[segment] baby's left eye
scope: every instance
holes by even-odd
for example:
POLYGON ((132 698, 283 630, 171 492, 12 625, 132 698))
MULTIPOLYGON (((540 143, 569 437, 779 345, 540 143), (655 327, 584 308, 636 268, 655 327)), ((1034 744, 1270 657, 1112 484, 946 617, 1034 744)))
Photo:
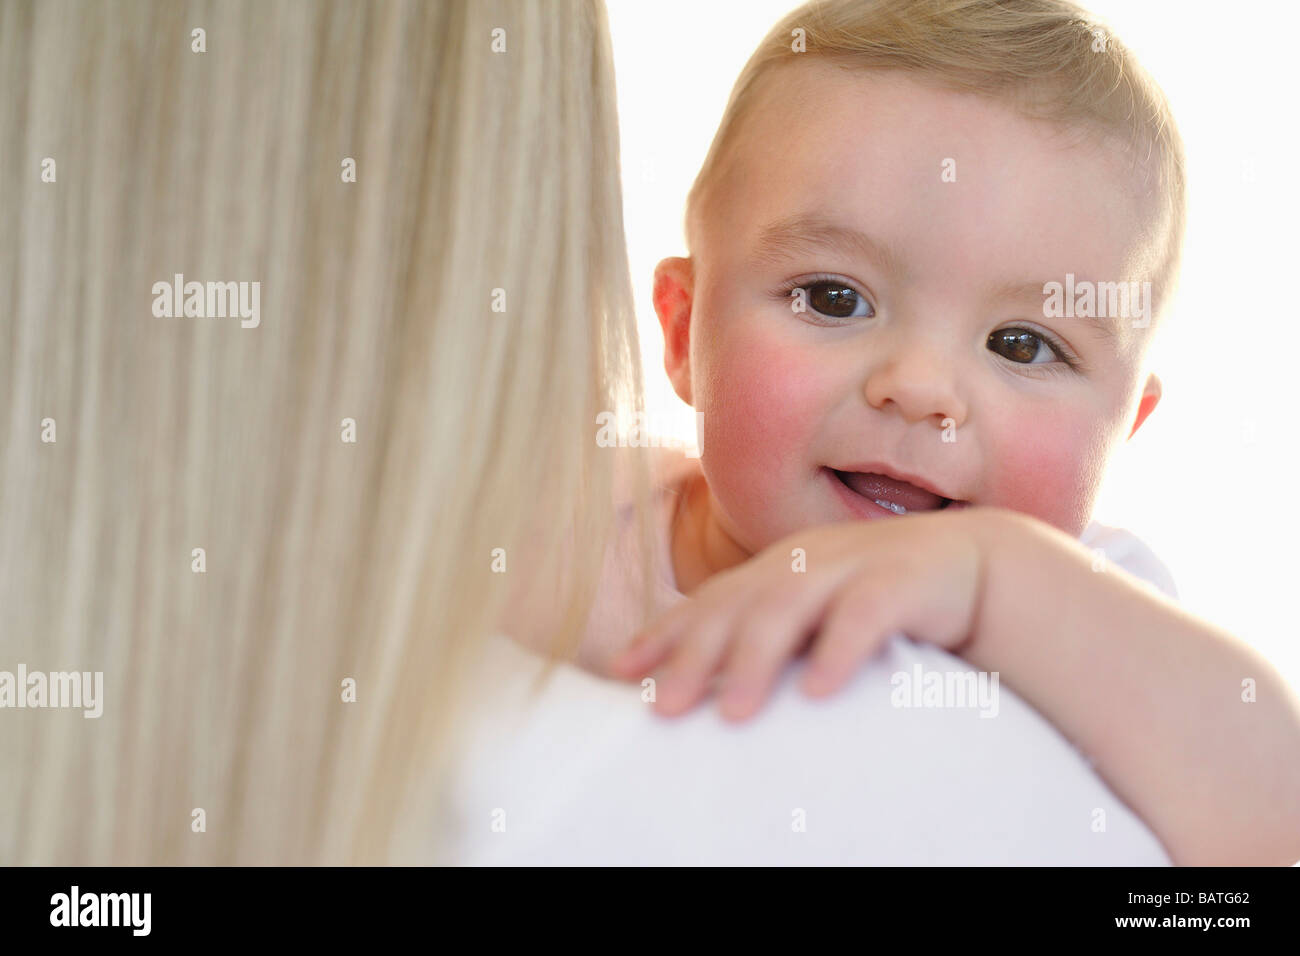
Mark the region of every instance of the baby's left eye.
POLYGON ((1007 328, 992 333, 988 340, 988 348, 1011 361, 1021 364, 1043 364, 1063 360, 1054 348, 1043 336, 1024 328, 1007 328))
POLYGON ((840 281, 818 280, 792 290, 791 294, 803 293, 807 306, 822 316, 839 319, 874 316, 874 312, 867 299, 850 286, 840 281))

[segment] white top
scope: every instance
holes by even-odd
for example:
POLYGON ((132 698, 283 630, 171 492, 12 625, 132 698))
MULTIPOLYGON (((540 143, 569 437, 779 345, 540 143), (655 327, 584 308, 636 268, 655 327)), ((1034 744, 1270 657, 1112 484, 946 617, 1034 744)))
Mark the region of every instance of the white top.
MULTIPOLYGON (((457 734, 469 756, 454 777, 449 813, 440 819, 452 862, 469 865, 670 864, 1067 865, 1169 865, 1169 859, 1153 834, 1103 783, 1084 758, 1053 726, 1005 686, 984 685, 990 696, 963 707, 952 692, 936 706, 905 706, 904 690, 916 687, 914 705, 936 700, 920 693, 934 681, 976 673, 966 662, 931 645, 915 643, 899 635, 835 696, 815 701, 796 689, 801 663, 793 663, 760 713, 741 725, 724 722, 709 702, 682 718, 659 717, 636 684, 608 681, 572 666, 561 666, 534 696, 532 685, 544 662, 505 637, 491 639, 467 699, 476 702, 457 734)), ((1094 523, 1080 541, 1172 595, 1172 579, 1156 557, 1133 535, 1094 523)), ((671 487, 660 496, 661 512, 670 511, 671 487)))

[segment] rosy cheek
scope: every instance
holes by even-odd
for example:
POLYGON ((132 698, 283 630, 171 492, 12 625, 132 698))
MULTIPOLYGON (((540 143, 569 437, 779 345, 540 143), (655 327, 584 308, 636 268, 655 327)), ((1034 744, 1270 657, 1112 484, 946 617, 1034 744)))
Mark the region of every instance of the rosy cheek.
POLYGON ((986 434, 985 473, 980 503, 1004 507, 1035 516, 1076 537, 1087 525, 1105 464, 1106 432, 1096 421, 1069 410, 1039 412, 1003 426, 992 434, 986 434))
POLYGON ((795 518, 783 496, 797 485, 799 475, 810 467, 807 450, 826 414, 820 399, 827 387, 817 363, 778 336, 750 333, 743 336, 720 335, 694 355, 693 383, 697 411, 703 413, 703 464, 711 490, 747 546, 760 547, 767 543, 758 539, 791 531, 779 526, 795 518))

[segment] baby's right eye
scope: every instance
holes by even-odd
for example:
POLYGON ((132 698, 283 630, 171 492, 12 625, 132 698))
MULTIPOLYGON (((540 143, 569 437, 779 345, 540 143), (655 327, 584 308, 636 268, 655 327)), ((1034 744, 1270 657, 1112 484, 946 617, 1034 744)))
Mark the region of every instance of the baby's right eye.
POLYGON ((790 291, 792 295, 797 295, 802 291, 809 307, 824 316, 839 319, 874 316, 874 311, 867 300, 853 288, 840 281, 823 280, 805 284, 790 291))

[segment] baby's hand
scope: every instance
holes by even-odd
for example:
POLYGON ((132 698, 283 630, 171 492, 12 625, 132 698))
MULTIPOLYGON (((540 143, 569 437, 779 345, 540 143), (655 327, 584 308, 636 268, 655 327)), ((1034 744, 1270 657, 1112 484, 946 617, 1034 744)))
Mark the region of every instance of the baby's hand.
POLYGON ((738 721, 753 715, 762 705, 786 664, 812 640, 809 664, 800 686, 817 697, 833 692, 896 631, 956 651, 971 635, 979 602, 986 556, 980 542, 991 539, 973 533, 976 523, 998 520, 998 512, 972 507, 961 511, 910 515, 904 518, 844 523, 810 528, 776 543, 740 565, 707 581, 689 598, 660 616, 611 664, 615 675, 640 681, 667 658, 667 665, 656 673, 656 709, 665 716, 685 713, 707 693, 714 677, 721 676, 721 713, 738 721))

